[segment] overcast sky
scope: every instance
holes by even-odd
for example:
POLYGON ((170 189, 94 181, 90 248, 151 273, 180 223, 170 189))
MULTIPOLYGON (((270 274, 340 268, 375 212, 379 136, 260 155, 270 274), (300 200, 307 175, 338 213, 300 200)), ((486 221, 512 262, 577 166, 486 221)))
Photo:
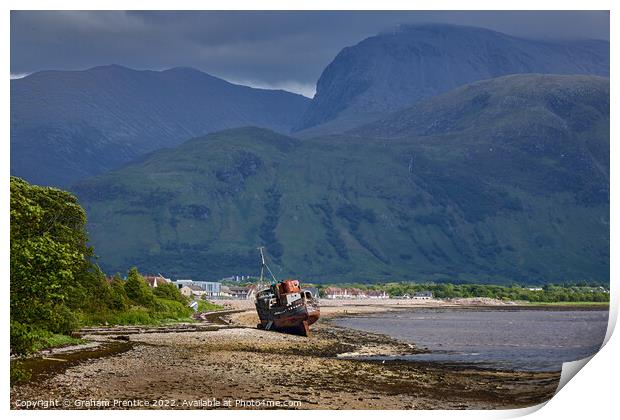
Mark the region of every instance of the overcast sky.
POLYGON ((180 66, 193 67, 230 81, 258 87, 281 88, 313 97, 316 82, 322 71, 343 47, 353 45, 365 38, 399 24, 429 22, 443 22, 483 27, 522 37, 564 39, 588 38, 609 40, 609 12, 449 12, 445 11, 423 12, 146 12, 101 11, 91 12, 58 12, 14 11, 11 15, 11 76, 15 77, 46 69, 78 70, 106 64, 118 64, 137 69, 163 69, 180 66))

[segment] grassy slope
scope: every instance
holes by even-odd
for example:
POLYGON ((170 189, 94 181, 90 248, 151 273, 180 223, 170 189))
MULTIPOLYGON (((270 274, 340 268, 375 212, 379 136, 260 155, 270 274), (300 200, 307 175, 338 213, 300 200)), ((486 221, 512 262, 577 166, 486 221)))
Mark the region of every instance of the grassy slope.
POLYGON ((309 98, 279 90, 256 89, 232 84, 197 70, 186 68, 178 68, 161 71, 140 71, 113 65, 97 67, 82 71, 41 71, 20 79, 11 80, 11 174, 37 184, 60 186, 69 185, 79 180, 117 168, 137 156, 160 148, 177 146, 188 138, 228 128, 252 125, 288 132, 308 106, 309 98))
POLYGON ((123 270, 134 263, 147 270, 200 279, 236 274, 255 274, 257 267, 256 246, 267 245, 278 274, 296 276, 308 281, 421 280, 456 280, 474 282, 608 280, 609 264, 609 146, 608 81, 601 78, 533 76, 503 78, 476 84, 439 97, 373 125, 343 136, 296 140, 257 128, 230 130, 186 142, 177 148, 158 152, 139 163, 77 185, 75 189, 89 215, 90 235, 105 270, 123 270))
POLYGON ((87 341, 85 340, 71 337, 66 335, 60 334, 43 334, 37 338, 34 349, 36 351, 52 348, 59 347, 63 347, 71 345, 83 344, 87 341))

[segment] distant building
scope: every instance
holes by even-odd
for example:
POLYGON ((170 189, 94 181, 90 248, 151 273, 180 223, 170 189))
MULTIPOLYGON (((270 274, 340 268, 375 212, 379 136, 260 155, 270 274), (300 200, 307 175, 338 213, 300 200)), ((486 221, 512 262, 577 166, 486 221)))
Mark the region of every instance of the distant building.
POLYGON ((171 280, 160 275, 148 275, 144 276, 145 281, 150 285, 148 286, 155 288, 159 286, 160 285, 167 283, 171 283, 171 280))
POLYGON ((191 297, 193 293, 192 289, 189 286, 183 285, 179 288, 179 290, 182 295, 187 297, 191 297))
POLYGON ((219 298, 221 294, 221 284, 222 283, 218 282, 196 281, 191 284, 200 287, 204 294, 208 298, 219 298))
POLYGON ((328 287, 324 289, 324 294, 325 298, 330 299, 343 299, 350 298, 350 296, 347 292, 347 289, 345 289, 334 287, 328 287))
POLYGON ((226 277, 222 278, 221 281, 234 282, 240 282, 249 281, 251 277, 250 275, 232 275, 234 276, 226 277))
POLYGON ((189 279, 180 279, 182 280, 177 280, 173 283, 180 289, 185 285, 188 285, 193 283, 193 280, 189 279))
POLYGON ((226 299, 231 297, 230 288, 230 287, 225 285, 221 285, 220 294, 220 298, 226 299))
POLYGON ((228 292, 231 298, 236 299, 242 299, 249 300, 254 298, 256 293, 256 285, 251 285, 246 287, 232 286, 228 287, 228 292))
POLYGON ((367 297, 373 299, 385 299, 389 298, 389 295, 384 291, 382 291, 370 290, 366 292, 367 297))
POLYGON ((189 287, 195 295, 199 295, 204 296, 207 298, 219 298, 221 294, 221 282, 195 281, 188 279, 174 281, 174 283, 181 291, 185 287, 189 287))
POLYGON ((362 299, 368 297, 367 293, 357 288, 345 288, 333 287, 329 287, 324 290, 325 297, 329 299, 362 299))
POLYGON ((206 292, 199 286, 192 284, 188 284, 190 285, 182 285, 179 289, 180 293, 185 296, 189 297, 196 296, 202 296, 206 294, 206 292))
POLYGON ((433 299, 433 295, 432 291, 421 291, 419 292, 418 292, 413 295, 413 299, 422 300, 429 300, 433 299))
POLYGON ((188 287, 191 291, 193 296, 205 296, 207 292, 206 292, 202 286, 195 284, 190 284, 185 287, 188 287))

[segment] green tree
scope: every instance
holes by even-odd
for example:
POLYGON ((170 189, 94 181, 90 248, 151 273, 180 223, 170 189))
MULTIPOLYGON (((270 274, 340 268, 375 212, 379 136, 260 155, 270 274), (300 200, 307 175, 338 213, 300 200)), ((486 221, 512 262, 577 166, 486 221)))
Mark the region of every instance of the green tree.
POLYGON ((93 250, 87 245, 86 214, 72 194, 58 189, 31 185, 19 178, 11 177, 10 184, 11 197, 10 230, 10 308, 11 314, 10 329, 11 353, 16 354, 25 354, 52 344, 51 338, 56 334, 67 334, 74 330, 82 323, 155 323, 165 319, 186 319, 191 312, 184 299, 172 285, 158 291, 161 297, 157 299, 136 268, 130 269, 127 282, 116 276, 110 281, 93 261, 93 250))
POLYGON ((127 309, 129 305, 129 299, 125 290, 124 283, 120 276, 116 275, 112 280, 110 284, 111 293, 110 306, 112 309, 121 311, 127 309))
POLYGON ((34 342, 33 335, 39 330, 62 333, 66 333, 76 326, 77 320, 69 308, 71 297, 82 293, 82 286, 80 280, 88 271, 92 264, 89 259, 92 255, 92 249, 87 246, 86 223, 86 214, 72 194, 54 188, 34 186, 17 177, 10 177, 10 269, 11 349, 13 353, 26 353, 31 350, 34 342))
POLYGON ((155 303, 155 298, 151 289, 144 279, 139 273, 137 267, 132 267, 128 272, 127 280, 124 285, 124 287, 127 297, 136 304, 147 307, 153 307, 155 303))
POLYGON ((153 289, 153 292, 155 296, 166 299, 177 301, 184 304, 187 304, 187 298, 181 294, 178 288, 174 284, 168 283, 164 283, 153 289))

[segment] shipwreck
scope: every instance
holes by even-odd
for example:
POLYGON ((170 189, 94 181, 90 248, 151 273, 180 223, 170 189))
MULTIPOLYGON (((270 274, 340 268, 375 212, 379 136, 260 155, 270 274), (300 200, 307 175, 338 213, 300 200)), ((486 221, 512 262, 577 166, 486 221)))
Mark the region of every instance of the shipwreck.
POLYGON ((283 332, 309 336, 310 332, 309 326, 318 320, 320 312, 318 296, 314 296, 309 290, 302 289, 298 280, 289 279, 281 281, 277 280, 269 267, 266 263, 263 248, 259 248, 261 256, 261 269, 255 304, 260 321, 258 328, 266 330, 274 330, 283 332), (271 278, 271 285, 264 287, 265 282, 264 278, 267 271, 271 278))

